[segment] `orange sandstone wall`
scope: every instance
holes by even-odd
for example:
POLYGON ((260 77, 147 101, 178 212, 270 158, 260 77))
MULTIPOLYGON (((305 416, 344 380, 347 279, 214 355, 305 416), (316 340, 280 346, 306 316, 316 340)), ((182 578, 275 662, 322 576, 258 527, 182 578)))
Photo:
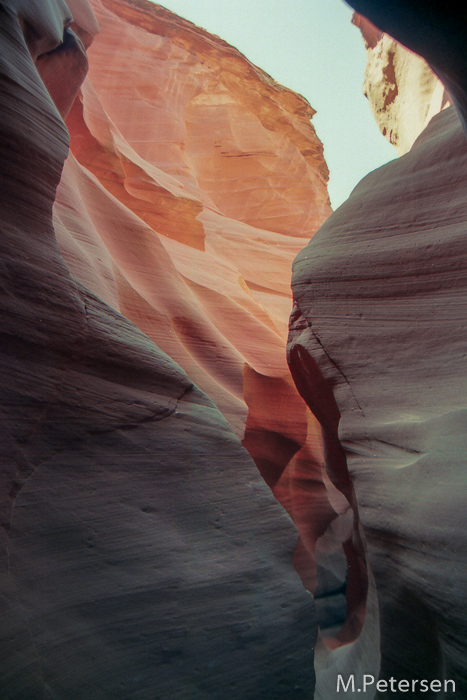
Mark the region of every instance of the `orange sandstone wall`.
POLYGON ((321 439, 319 425, 296 390, 287 367, 285 347, 291 306, 290 279, 292 261, 331 212, 326 186, 328 175, 321 144, 310 122, 314 111, 304 98, 279 85, 227 43, 156 5, 136 0, 92 0, 100 31, 87 51, 91 68, 67 120, 71 148, 55 203, 55 229, 61 250, 73 275, 130 320, 185 369, 192 380, 215 402, 253 457, 261 474, 296 522, 301 536, 295 563, 310 591, 317 588, 314 547, 339 512, 349 505, 325 477, 323 483, 321 439))
POLYGON ((141 328, 192 375, 218 405, 239 434, 243 435, 246 415, 243 385, 245 366, 265 377, 287 376, 284 347, 290 308, 290 269, 293 258, 331 212, 326 189, 327 171, 320 144, 309 121, 314 112, 304 99, 278 85, 233 48, 154 4, 95 0, 93 6, 101 29, 89 51, 90 70, 81 95, 68 118, 72 154, 67 163, 55 210, 59 241, 71 271, 141 328))

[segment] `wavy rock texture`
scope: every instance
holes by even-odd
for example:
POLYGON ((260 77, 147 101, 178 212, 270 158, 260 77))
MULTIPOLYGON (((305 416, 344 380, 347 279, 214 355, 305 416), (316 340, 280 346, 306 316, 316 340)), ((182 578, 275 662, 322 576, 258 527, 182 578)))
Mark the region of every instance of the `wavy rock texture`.
POLYGON ((72 274, 133 321, 189 372, 199 386, 206 390, 242 437, 245 429, 244 373, 288 382, 284 350, 290 306, 289 273, 292 260, 330 212, 326 188, 327 172, 320 144, 309 121, 314 112, 304 99, 276 84, 230 46, 159 7, 146 2, 95 0, 94 5, 101 31, 89 51, 90 71, 68 121, 73 156, 68 160, 56 200, 55 215, 58 240, 72 274))
MULTIPOLYGON (((368 568, 366 614, 362 630, 357 640, 317 661, 323 669, 318 674, 316 697, 325 700, 342 697, 336 690, 336 674, 367 673, 387 680, 454 679, 457 693, 450 689, 441 697, 464 697, 467 693, 467 596, 464 579, 467 556, 465 495, 467 486, 465 465, 467 414, 466 396, 467 252, 465 233, 467 218, 467 148, 464 133, 453 106, 435 116, 408 154, 367 175, 354 191, 348 201, 330 217, 294 262, 293 285, 295 304, 289 339, 289 362, 298 387, 322 425, 327 470, 335 485, 346 495, 356 517, 351 539, 364 571, 364 561, 368 568)), ((413 697, 430 697, 417 686, 413 697)), ((345 696, 359 698, 357 677, 355 694, 350 691, 345 696)))
POLYGON ((374 26, 364 17, 356 13, 352 21, 362 32, 367 52, 367 59, 363 91, 368 99, 372 112, 381 132, 396 148, 398 154, 402 155, 408 151, 436 113, 453 103, 443 84, 430 68, 426 61, 374 26))
MULTIPOLYGON (((291 306, 290 270, 293 259, 330 212, 322 147, 309 120, 315 112, 303 98, 279 85, 228 44, 156 5, 132 0, 92 0, 101 31, 88 51, 91 69, 68 119, 72 152, 65 165, 55 204, 54 219, 58 242, 72 274, 96 294, 136 324, 163 350, 182 366, 194 382, 210 396, 253 457, 259 471, 296 523, 300 536, 294 562, 307 588, 317 595, 321 625, 334 638, 346 620, 347 610, 341 553, 334 559, 348 535, 349 504, 324 474, 319 425, 296 390, 287 367, 285 346, 291 306), (337 512, 342 516, 342 528, 332 527, 337 512), (322 551, 316 564, 316 549, 322 551)), ((355 623, 353 612, 342 639, 354 634, 355 623)))
MULTIPOLYGON (((190 317, 195 293, 208 305, 217 299, 211 253, 202 258, 209 288, 191 278, 195 256, 214 247, 209 226, 195 218, 205 210, 193 192, 193 178, 188 174, 184 190, 173 174, 148 173, 103 113, 90 83, 84 89, 96 136, 85 131, 81 107, 69 117, 83 127, 73 138, 96 146, 91 155, 99 175, 110 162, 108 185, 117 194, 111 195, 97 177, 71 159, 59 207, 60 237, 75 255, 75 270, 87 268, 89 289, 71 277, 55 241, 51 210, 68 146, 66 129, 37 72, 40 68, 62 112, 66 112, 87 68, 81 42, 62 28, 71 22, 67 5, 52 1, 39 9, 37 3, 0 4, 0 137, 1 171, 1 404, 2 461, 0 569, 2 622, 0 663, 2 700, 132 698, 170 700, 190 698, 311 698, 313 694, 312 649, 316 628, 311 601, 290 563, 297 534, 218 410, 168 355, 105 301, 133 313, 152 328, 167 322, 162 309, 144 299, 159 284, 175 294, 166 303, 176 312, 172 333, 183 339, 195 327, 215 356, 228 357, 223 340, 204 310, 190 317), (166 232, 161 237, 118 199, 119 194, 148 212, 166 232), (154 206, 162 199, 174 209, 174 224, 154 206), (165 244, 178 250, 180 271, 176 270, 165 244), (96 235, 108 231, 109 249, 96 235), (62 196, 70 194, 68 212, 62 196), (124 173, 127 190, 117 178, 124 173)), ((87 44, 97 25, 85 2, 75 30, 87 44)), ((137 117, 124 111, 128 126, 149 151, 137 117)), ((261 230, 244 223, 254 242, 261 250, 261 230)), ((221 366, 234 386, 238 379, 226 360, 221 366)), ((224 238, 235 248, 239 229, 228 230, 224 238)), ((215 207, 206 211, 203 219, 216 228, 215 207)), ((244 293, 253 309, 261 307, 253 292, 244 293)), ((232 267, 225 263, 225 285, 232 285, 232 267)), ((234 297, 231 310, 234 318, 242 304, 234 297)), ((244 217, 255 217, 259 207, 253 204, 244 217)), ((279 258, 273 243, 270 260, 279 258)), ((280 337, 272 328, 264 336, 280 337)))
MULTIPOLYGON (((325 700, 342 697, 336 690, 336 677, 356 674, 355 692, 350 688, 345 697, 361 698, 362 675, 409 680, 412 697, 463 697, 467 692, 466 643, 467 637, 466 592, 463 580, 467 557, 465 502, 467 479, 465 471, 467 403, 465 397, 467 279, 465 229, 467 217, 467 148, 465 138, 467 72, 465 8, 448 3, 353 0, 351 5, 412 49, 419 50, 445 83, 459 109, 461 121, 452 106, 445 109, 446 96, 422 59, 410 54, 363 17, 357 18, 368 48, 366 89, 381 128, 402 153, 413 145, 406 155, 365 177, 346 203, 328 219, 294 263, 293 284, 295 306, 291 319, 288 349, 289 363, 297 386, 322 426, 326 472, 350 504, 355 518, 350 532, 355 557, 349 558, 349 542, 343 543, 347 558, 347 586, 353 580, 364 621, 358 635, 348 644, 336 650, 318 649, 316 699, 325 700), (420 687, 420 678, 436 684, 428 693, 420 687)), ((389 697, 371 688, 369 697, 389 697)), ((347 601, 352 610, 352 596, 347 592, 347 601)), ((394 696, 405 698, 406 688, 394 696)))

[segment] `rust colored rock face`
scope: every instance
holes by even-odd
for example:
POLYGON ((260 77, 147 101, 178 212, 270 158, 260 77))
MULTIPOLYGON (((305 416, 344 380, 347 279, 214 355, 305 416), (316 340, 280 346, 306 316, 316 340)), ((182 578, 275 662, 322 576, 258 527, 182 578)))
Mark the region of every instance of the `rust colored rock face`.
POLYGON ((69 27, 64 30, 63 43, 51 52, 38 56, 35 63, 37 70, 55 105, 63 118, 67 116, 77 96, 88 69, 88 64, 85 49, 80 39, 69 27))

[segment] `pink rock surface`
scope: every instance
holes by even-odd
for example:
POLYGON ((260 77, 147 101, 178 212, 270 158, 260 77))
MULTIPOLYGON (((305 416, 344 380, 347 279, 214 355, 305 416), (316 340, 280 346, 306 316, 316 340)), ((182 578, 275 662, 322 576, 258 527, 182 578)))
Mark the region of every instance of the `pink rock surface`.
MULTIPOLYGON (((315 559, 315 544, 339 511, 349 506, 324 475, 319 425, 296 390, 287 367, 285 347, 291 306, 290 277, 291 262, 331 211, 326 188, 327 172, 321 145, 309 120, 315 112, 303 98, 279 85, 227 43, 154 4, 124 0, 92 0, 100 30, 88 52, 90 68, 79 97, 67 119, 71 148, 53 210, 57 239, 71 273, 97 295, 132 321, 187 372, 191 379, 214 401, 256 462, 258 470, 296 522, 301 538, 294 560, 308 590, 319 593, 315 559)), ((345 614, 343 583, 339 578, 340 618, 345 614)))
POLYGON ((131 319, 188 371, 198 385, 209 393, 241 437, 244 433, 246 409, 243 393, 243 373, 246 366, 265 378, 288 376, 284 350, 290 306, 289 281, 291 261, 330 212, 326 187, 327 173, 320 144, 309 121, 314 112, 304 99, 278 85, 227 44, 151 3, 95 1, 94 7, 101 30, 89 51, 90 70, 80 98, 68 119, 72 152, 59 189, 55 211, 59 243, 72 273, 131 319))

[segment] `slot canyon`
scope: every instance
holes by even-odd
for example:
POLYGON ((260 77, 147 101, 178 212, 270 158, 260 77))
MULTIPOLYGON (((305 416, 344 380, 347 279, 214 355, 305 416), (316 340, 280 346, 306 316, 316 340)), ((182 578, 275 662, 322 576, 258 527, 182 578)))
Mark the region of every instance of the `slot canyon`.
POLYGON ((363 88, 380 132, 395 146, 398 156, 362 179, 345 202, 333 212, 328 193, 329 171, 308 100, 281 84, 222 39, 148 0, 0 0, 0 224, 1 384, 0 699, 7 700, 335 700, 339 698, 467 698, 466 473, 467 429, 467 243, 464 239, 467 220, 467 11, 449 2, 351 0, 368 57, 363 88))

